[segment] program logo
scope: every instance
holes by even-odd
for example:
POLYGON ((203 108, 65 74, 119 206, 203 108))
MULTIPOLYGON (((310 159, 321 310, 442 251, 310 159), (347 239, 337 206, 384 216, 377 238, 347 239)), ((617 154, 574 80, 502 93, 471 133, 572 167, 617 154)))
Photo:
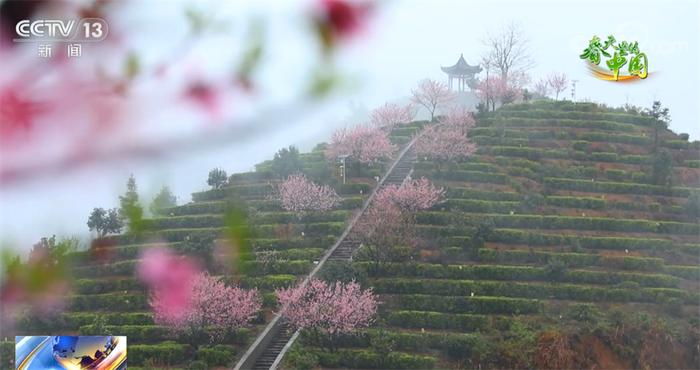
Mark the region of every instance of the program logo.
POLYGON ((649 75, 648 66, 648 59, 646 54, 640 51, 638 42, 632 42, 622 41, 618 44, 614 36, 609 35, 603 43, 598 36, 593 36, 588 45, 580 56, 580 59, 586 60, 589 69, 596 78, 609 81, 632 81, 644 79, 649 75), (601 55, 609 58, 604 62, 608 69, 600 67, 601 55))
POLYGON ((85 18, 78 20, 61 20, 57 19, 21 20, 16 24, 15 29, 17 37, 12 40, 15 42, 91 42, 102 41, 107 37, 109 28, 107 23, 104 19, 98 18, 85 18))

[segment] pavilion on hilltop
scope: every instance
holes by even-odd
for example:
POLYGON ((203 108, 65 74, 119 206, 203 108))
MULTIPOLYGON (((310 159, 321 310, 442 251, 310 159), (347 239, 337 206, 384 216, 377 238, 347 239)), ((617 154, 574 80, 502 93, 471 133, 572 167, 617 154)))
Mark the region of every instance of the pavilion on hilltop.
POLYGON ((476 83, 475 74, 480 73, 482 70, 481 66, 475 65, 476 66, 468 65, 462 54, 455 65, 447 67, 441 67, 442 71, 448 75, 448 84, 451 91, 453 88, 453 80, 457 80, 457 91, 467 91, 467 87, 474 88, 476 83))

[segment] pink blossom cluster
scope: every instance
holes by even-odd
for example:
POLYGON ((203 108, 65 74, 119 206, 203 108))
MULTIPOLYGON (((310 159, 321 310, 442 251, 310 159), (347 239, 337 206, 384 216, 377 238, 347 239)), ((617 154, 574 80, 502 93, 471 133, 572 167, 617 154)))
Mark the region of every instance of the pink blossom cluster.
POLYGON ((152 293, 153 305, 159 317, 167 317, 173 321, 182 319, 191 308, 190 298, 195 280, 200 271, 199 266, 192 260, 186 257, 177 255, 166 246, 149 248, 143 252, 137 270, 137 275, 148 287, 152 293))
POLYGON ((278 289, 276 293, 283 317, 293 326, 300 329, 320 329, 331 335, 351 332, 357 328, 368 326, 372 322, 377 310, 378 302, 371 289, 362 290, 359 284, 355 282, 345 283, 340 282, 330 283, 316 279, 312 279, 305 285, 301 285, 284 289, 278 289))
POLYGON ((384 128, 392 128, 400 124, 404 124, 412 121, 415 116, 415 110, 412 104, 405 105, 401 105, 394 103, 385 103, 384 105, 374 110, 371 114, 370 121, 375 127, 384 128))
POLYGON ((255 317, 262 307, 261 300, 257 290, 247 290, 236 287, 230 287, 205 272, 197 275, 191 285, 191 291, 188 298, 189 308, 179 315, 174 316, 167 306, 167 301, 162 299, 162 295, 154 294, 151 301, 154 311, 154 319, 157 324, 167 326, 179 332, 197 331, 207 327, 213 339, 219 338, 229 331, 246 325, 255 317))
POLYGON ((360 125, 349 129, 347 128, 342 128, 335 131, 332 136, 331 141, 326 150, 326 158, 329 160, 335 160, 342 155, 349 155, 351 160, 363 163, 372 163, 386 158, 390 158, 395 149, 394 145, 392 145, 386 132, 378 128, 367 125, 360 125))
POLYGON ((298 173, 289 176, 285 181, 278 185, 278 192, 282 205, 285 210, 298 213, 300 215, 306 212, 313 211, 317 211, 321 212, 330 210, 337 206, 342 200, 340 196, 336 193, 334 189, 327 185, 319 185, 310 180, 308 180, 304 174, 298 173))
POLYGON ((376 204, 392 204, 398 207, 403 211, 412 212, 431 208, 441 200, 444 195, 444 189, 437 187, 424 177, 416 180, 411 179, 400 185, 391 185, 386 187, 379 192, 375 199, 376 204))
POLYGON ((467 130, 475 126, 475 121, 473 115, 471 111, 464 107, 452 107, 447 113, 443 118, 442 116, 441 123, 446 125, 457 126, 464 129, 466 135, 466 130, 467 130))
POLYGON ((378 197, 374 199, 371 207, 364 213, 353 228, 353 233, 361 240, 368 245, 385 249, 395 246, 410 246, 415 244, 415 240, 412 225, 411 218, 388 197, 378 197))
POLYGON ((490 103, 495 110, 495 102, 503 104, 514 102, 521 101, 523 97, 522 93, 523 87, 528 81, 529 79, 527 75, 520 73, 515 73, 510 75, 506 78, 498 76, 492 76, 480 82, 477 87, 477 96, 488 104, 490 103))
POLYGON ((440 161, 448 162, 463 159, 473 154, 476 150, 475 144, 471 142, 467 134, 469 125, 440 124, 428 130, 418 139, 414 145, 416 153, 421 156, 440 161))

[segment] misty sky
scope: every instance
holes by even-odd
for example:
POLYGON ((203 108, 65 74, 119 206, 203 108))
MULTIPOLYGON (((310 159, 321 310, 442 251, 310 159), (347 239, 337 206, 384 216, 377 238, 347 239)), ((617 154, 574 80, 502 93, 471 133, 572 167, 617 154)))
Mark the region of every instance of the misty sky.
MULTIPOLYGON (((254 164, 269 158, 281 147, 294 144, 306 151, 320 141, 325 141, 336 127, 359 122, 371 109, 387 101, 405 101, 416 82, 423 78, 446 79, 438 67, 453 64, 462 52, 469 63, 476 64, 485 50, 482 41, 488 32, 494 33, 510 22, 519 23, 530 42, 529 48, 536 66, 529 71, 533 82, 552 72, 561 72, 578 81, 576 98, 616 105, 627 103, 648 107, 656 98, 671 109, 673 131, 690 133, 691 139, 700 139, 698 50, 700 8, 697 1, 584 1, 572 2, 540 1, 414 1, 388 1, 379 10, 369 28, 338 56, 338 62, 345 69, 351 83, 331 101, 315 109, 302 119, 284 123, 276 133, 252 141, 157 161, 139 162, 117 162, 85 168, 62 175, 0 189, 0 239, 3 245, 26 249, 43 235, 87 235, 86 218, 92 207, 115 207, 129 173, 136 175, 142 198, 149 199, 165 183, 175 191, 181 204, 190 201, 190 192, 205 189, 208 170, 219 165, 230 173, 252 169, 254 164), (618 84, 596 80, 589 76, 579 55, 593 34, 605 39, 610 33, 620 40, 638 41, 640 47, 648 56, 651 75, 647 80, 630 84, 618 84)), ((308 60, 309 39, 300 16, 309 4, 286 1, 249 1, 247 5, 217 0, 217 14, 243 17, 263 14, 270 23, 263 80, 265 101, 281 101, 297 92, 302 76, 291 74, 297 64, 308 60)), ((170 42, 173 33, 185 32, 182 4, 171 1, 138 1, 122 14, 123 20, 146 47, 170 42)), ((208 52, 207 61, 215 69, 220 56, 234 52, 213 41, 199 46, 208 52)), ((255 105, 249 109, 253 118, 257 109, 255 105)), ((158 54, 159 48, 144 53, 158 54)))

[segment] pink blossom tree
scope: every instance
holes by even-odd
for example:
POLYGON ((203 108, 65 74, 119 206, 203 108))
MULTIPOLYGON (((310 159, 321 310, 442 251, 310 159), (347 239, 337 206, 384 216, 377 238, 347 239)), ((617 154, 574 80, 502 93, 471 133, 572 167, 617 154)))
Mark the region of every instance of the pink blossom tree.
POLYGON ((310 180, 303 174, 299 173, 289 176, 285 181, 278 185, 278 192, 282 205, 285 210, 297 213, 300 219, 306 212, 322 212, 330 210, 336 207, 341 201, 341 197, 336 193, 334 189, 327 185, 319 185, 310 180))
POLYGON ((374 200, 380 204, 393 204, 403 211, 411 213, 431 208, 441 200, 444 196, 444 189, 437 187, 424 177, 416 180, 411 179, 400 185, 391 185, 386 187, 379 192, 374 200))
POLYGON ((435 112, 440 108, 443 107, 454 100, 455 96, 444 83, 429 79, 420 81, 418 87, 412 90, 412 101, 417 104, 426 108, 430 114, 432 122, 435 116, 435 112))
POLYGON ((475 121, 473 115, 471 111, 464 107, 454 107, 448 111, 446 115, 441 119, 440 123, 447 125, 456 126, 464 129, 466 135, 466 130, 470 129, 475 125, 475 121))
POLYGON ((340 282, 330 283, 316 279, 311 279, 308 283, 294 287, 279 289, 276 292, 282 315, 285 320, 295 328, 309 330, 315 337, 319 345, 323 345, 321 337, 326 336, 330 345, 338 335, 350 333, 359 328, 368 326, 372 323, 377 310, 378 302, 371 289, 362 290, 359 284, 355 282, 344 283, 340 282))
POLYGON ((154 310, 154 319, 157 324, 167 326, 179 333, 192 336, 197 338, 206 330, 209 334, 211 340, 219 339, 231 331, 246 325, 253 319, 260 310, 262 306, 261 300, 257 290, 246 290, 235 286, 231 287, 204 272, 197 275, 192 282, 187 298, 188 308, 181 314, 174 316, 168 306, 169 302, 158 291, 152 295, 151 304, 154 310))
POLYGON ((491 76, 478 83, 476 92, 477 96, 483 101, 486 106, 487 110, 495 110, 496 104, 499 100, 501 96, 503 96, 506 89, 505 80, 498 76, 491 76))
POLYGON ((413 218, 392 201, 389 197, 375 198, 371 206, 360 218, 352 229, 353 237, 362 242, 361 252, 377 265, 387 262, 404 259, 411 254, 416 244, 416 240, 413 225, 413 218))
POLYGON ((497 102, 502 105, 511 103, 522 100, 523 96, 522 94, 523 87, 529 80, 528 74, 520 73, 511 73, 507 78, 499 76, 491 76, 477 84, 477 96, 483 101, 490 110, 495 111, 497 102))
POLYGON ((476 151, 476 147, 467 136, 469 128, 465 126, 447 125, 442 124, 434 127, 425 132, 416 142, 414 145, 416 153, 421 156, 438 161, 439 166, 445 162, 451 162, 469 157, 476 151))
POLYGON ((338 129, 334 132, 325 153, 328 160, 335 160, 342 155, 349 155, 353 161, 360 163, 371 164, 383 159, 391 157, 395 148, 391 143, 386 132, 377 128, 366 125, 360 125, 349 129, 345 128, 338 129))
POLYGON ((540 79, 535 85, 534 88, 534 92, 538 95, 543 98, 547 97, 550 91, 550 86, 548 80, 544 79, 540 79))
POLYGON ((400 124, 412 121, 415 115, 414 107, 410 104, 404 106, 394 103, 385 103, 384 105, 374 110, 371 114, 370 121, 375 127, 384 128, 392 128, 400 124))
POLYGON ((385 262, 406 260, 413 254, 416 245, 415 228, 415 213, 420 210, 429 209, 439 202, 444 197, 444 190, 435 186, 426 178, 415 180, 410 180, 400 185, 390 185, 378 192, 371 206, 360 218, 353 229, 353 235, 363 243, 363 253, 378 266, 385 262))
POLYGON ((568 83, 567 76, 563 73, 557 74, 559 73, 552 73, 547 79, 547 83, 552 89, 555 93, 555 100, 558 100, 558 95, 562 92, 566 90, 568 83))

